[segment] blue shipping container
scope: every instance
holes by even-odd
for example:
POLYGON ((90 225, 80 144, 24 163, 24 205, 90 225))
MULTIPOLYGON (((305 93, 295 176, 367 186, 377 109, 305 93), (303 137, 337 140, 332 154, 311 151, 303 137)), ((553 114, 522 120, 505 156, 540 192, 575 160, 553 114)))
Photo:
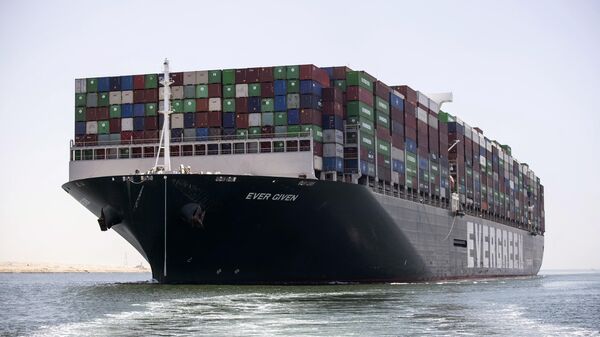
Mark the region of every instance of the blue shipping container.
POLYGON ((428 159, 420 158, 419 159, 419 168, 422 170, 428 170, 429 166, 429 164, 428 159))
POLYGON ((133 76, 121 76, 120 87, 121 85, 121 90, 133 90, 133 76))
POLYGON ((195 126, 195 114, 187 113, 185 114, 184 115, 184 128, 188 129, 189 128, 194 128, 195 126))
POLYGON ((292 110, 288 110, 288 125, 298 125, 300 121, 299 114, 299 110, 297 109, 290 109, 292 110))
POLYGON ((300 108, 303 109, 310 109, 321 110, 322 106, 322 102, 320 97, 315 96, 311 95, 301 95, 300 98, 300 108))
POLYGON ((228 128, 235 128, 235 113, 223 113, 222 119, 223 127, 228 128))
POLYGON ((274 94, 277 96, 282 95, 286 95, 287 93, 287 81, 285 80, 275 80, 274 83, 274 94))
POLYGON ((206 140, 209 134, 209 129, 207 128, 197 128, 196 131, 196 136, 198 140, 206 140))
POLYGON ((145 116, 145 104, 134 104, 133 107, 133 116, 136 117, 141 117, 145 116))
POLYGON ((121 90, 121 77, 110 77, 109 81, 110 91, 117 91, 121 90))
POLYGON ((309 94, 314 95, 320 97, 322 96, 322 86, 318 83, 316 81, 308 80, 301 80, 300 83, 300 94, 309 94))
POLYGON ((135 117, 133 120, 133 125, 134 131, 143 131, 144 129, 144 117, 135 117))
POLYGON ((110 87, 109 78, 107 77, 101 77, 103 78, 98 78, 98 91, 101 92, 106 92, 110 91, 110 87))
POLYGON ((171 141, 174 142, 181 142, 182 140, 183 133, 183 129, 179 128, 174 128, 176 129, 171 129, 171 141))
POLYGON ((274 101, 274 110, 277 111, 285 111, 287 108, 287 96, 283 95, 285 96, 275 96, 274 101))
POLYGON ((390 103, 392 107, 401 111, 404 111, 404 100, 399 96, 398 96, 392 92, 390 94, 390 103))
POLYGON ((85 135, 86 133, 86 122, 76 122, 75 125, 75 134, 78 135, 85 135))
POLYGON ((248 97, 248 112, 250 113, 257 112, 261 112, 261 98, 259 97, 248 97))
POLYGON ((322 128, 325 129, 330 129, 343 130, 343 118, 339 116, 335 115, 323 115, 322 118, 322 128))
POLYGON ((405 138, 405 147, 406 151, 413 153, 416 153, 417 148, 416 143, 416 141, 409 138, 405 138))
POLYGON ((133 117, 133 104, 122 104, 121 107, 121 117, 124 118, 128 118, 133 117))
POLYGON ((392 159, 392 167, 393 171, 397 172, 401 174, 404 174, 405 170, 404 162, 398 159, 392 159))
POLYGON ((343 172, 344 170, 344 162, 343 158, 337 157, 323 157, 323 171, 330 171, 343 172))

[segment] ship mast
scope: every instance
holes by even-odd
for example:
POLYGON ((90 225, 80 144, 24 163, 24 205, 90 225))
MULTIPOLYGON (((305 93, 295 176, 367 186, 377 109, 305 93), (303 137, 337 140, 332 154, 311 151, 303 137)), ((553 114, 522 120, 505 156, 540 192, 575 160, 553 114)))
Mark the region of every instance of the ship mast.
POLYGON ((170 105, 171 92, 170 85, 174 82, 170 80, 169 69, 169 63, 168 59, 165 59, 163 72, 164 76, 161 82, 164 87, 164 96, 163 100, 164 104, 163 109, 159 112, 163 114, 163 122, 157 155, 154 167, 155 170, 158 170, 158 164, 160 156, 160 150, 163 149, 164 153, 164 160, 163 169, 166 173, 171 171, 170 148, 170 120, 169 115, 172 113, 170 105))

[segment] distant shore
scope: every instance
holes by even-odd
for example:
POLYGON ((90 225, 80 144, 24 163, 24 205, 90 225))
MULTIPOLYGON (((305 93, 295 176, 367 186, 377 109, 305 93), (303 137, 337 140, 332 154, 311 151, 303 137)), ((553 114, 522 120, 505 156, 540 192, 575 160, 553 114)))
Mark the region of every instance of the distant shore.
POLYGON ((0 273, 63 273, 110 272, 139 273, 147 273, 151 270, 141 265, 135 266, 108 266, 86 265, 68 264, 46 263, 33 263, 11 262, 0 262, 0 273))

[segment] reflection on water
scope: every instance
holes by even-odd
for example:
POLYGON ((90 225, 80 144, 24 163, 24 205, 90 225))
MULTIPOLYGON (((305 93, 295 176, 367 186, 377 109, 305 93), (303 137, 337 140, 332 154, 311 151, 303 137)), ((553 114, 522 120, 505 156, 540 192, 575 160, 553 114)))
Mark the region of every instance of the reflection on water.
POLYGON ((271 336, 276 335, 299 336, 359 336, 414 335, 419 336, 494 335, 545 336, 577 335, 598 337, 600 324, 600 274, 556 275, 529 278, 408 284, 304 286, 205 286, 161 285, 145 282, 150 276, 142 274, 0 274, 0 301, 11 310, 0 311, 0 335, 71 336, 91 335, 100 336, 129 336, 152 335, 175 336, 201 335, 206 336, 271 336))

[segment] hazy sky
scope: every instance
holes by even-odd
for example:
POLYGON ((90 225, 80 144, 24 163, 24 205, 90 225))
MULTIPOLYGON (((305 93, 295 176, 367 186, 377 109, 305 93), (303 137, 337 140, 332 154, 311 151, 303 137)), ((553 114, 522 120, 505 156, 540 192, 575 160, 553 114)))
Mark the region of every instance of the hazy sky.
POLYGON ((74 132, 74 78, 159 72, 164 58, 169 57, 173 71, 177 71, 312 63, 319 66, 344 65, 367 71, 388 84, 406 84, 424 92, 453 91, 455 102, 443 108, 473 126, 479 126, 488 137, 512 146, 514 157, 528 164, 541 179, 546 191, 546 247, 543 268, 600 268, 600 185, 596 176, 599 167, 600 112, 597 106, 600 93, 600 1, 592 1, 245 1, 164 1, 164 5, 157 1, 0 1, 0 148, 2 187, 0 198, 0 260, 120 265, 126 254, 131 265, 143 258, 113 231, 100 232, 95 217, 59 187, 68 179, 69 142, 74 132))

